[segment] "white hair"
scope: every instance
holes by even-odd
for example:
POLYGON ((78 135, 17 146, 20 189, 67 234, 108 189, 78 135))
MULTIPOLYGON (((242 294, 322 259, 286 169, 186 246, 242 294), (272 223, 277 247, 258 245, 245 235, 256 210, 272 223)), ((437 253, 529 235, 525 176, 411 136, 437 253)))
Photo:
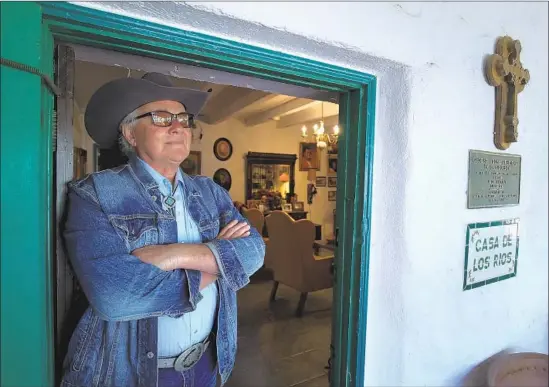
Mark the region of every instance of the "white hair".
POLYGON ((129 158, 135 151, 134 147, 132 146, 124 136, 124 129, 131 131, 133 131, 137 122, 136 118, 138 115, 138 110, 140 109, 136 109, 130 113, 124 118, 120 124, 119 129, 120 133, 119 134, 119 139, 118 141, 120 150, 129 158))

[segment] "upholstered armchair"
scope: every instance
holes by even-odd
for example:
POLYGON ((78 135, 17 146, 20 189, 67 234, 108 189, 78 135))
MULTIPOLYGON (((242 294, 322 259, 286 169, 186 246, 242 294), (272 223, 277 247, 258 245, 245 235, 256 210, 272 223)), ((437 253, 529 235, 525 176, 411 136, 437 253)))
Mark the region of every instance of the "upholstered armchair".
POLYGON ((261 235, 263 231, 264 223, 265 221, 263 213, 257 209, 249 209, 245 207, 241 207, 241 213, 260 234, 261 235))
POLYGON ((302 316, 308 293, 333 287, 333 279, 330 271, 333 260, 333 255, 322 256, 314 254, 315 226, 310 220, 304 219, 296 221, 283 211, 273 211, 266 219, 269 236, 269 251, 270 259, 269 266, 273 271, 274 281, 270 301, 274 302, 279 282, 300 292, 301 294, 296 313, 298 317, 302 316))
MULTIPOLYGON (((242 206, 241 212, 242 214, 258 232, 262 235, 265 221, 265 218, 262 212, 257 209, 248 209, 242 206)), ((269 239, 264 237, 263 240, 264 240, 266 249, 265 248, 264 267, 267 269, 271 269, 270 264, 271 258, 270 254, 269 239)))

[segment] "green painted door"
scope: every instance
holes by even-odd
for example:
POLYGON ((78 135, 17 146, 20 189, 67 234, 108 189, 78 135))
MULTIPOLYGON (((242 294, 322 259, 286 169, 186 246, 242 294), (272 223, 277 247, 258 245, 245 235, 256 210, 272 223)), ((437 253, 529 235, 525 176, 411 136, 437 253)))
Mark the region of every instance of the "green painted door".
MULTIPOLYGON (((52 296, 45 289, 50 289, 51 273, 50 213, 51 205, 51 147, 44 144, 51 144, 51 109, 53 101, 52 95, 39 76, 27 71, 12 68, 2 62, 1 68, 1 233, 1 356, 0 383, 2 387, 45 386, 52 385, 52 339, 53 335, 51 310, 52 296)), ((1 24, 1 59, 15 61, 51 75, 53 65, 51 52, 52 46, 51 35, 43 32, 41 7, 34 2, 1 2, 0 6, 1 24)))

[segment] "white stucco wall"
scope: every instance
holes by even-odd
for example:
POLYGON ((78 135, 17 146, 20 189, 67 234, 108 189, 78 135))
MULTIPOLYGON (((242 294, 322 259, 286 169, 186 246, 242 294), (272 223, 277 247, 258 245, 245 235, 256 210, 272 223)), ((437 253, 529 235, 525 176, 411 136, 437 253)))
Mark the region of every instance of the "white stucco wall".
POLYGON ((366 385, 454 386, 462 383, 464 377, 475 365, 502 350, 527 350, 547 353, 548 214, 548 96, 548 7, 546 3, 234 3, 215 2, 179 4, 126 3, 81 4, 272 48, 345 66, 378 76, 371 256, 366 353, 366 385), (531 75, 530 83, 519 97, 520 141, 507 152, 522 155, 521 205, 517 207, 475 210, 466 209, 468 149, 496 151, 492 141, 494 114, 494 90, 483 80, 482 63, 484 55, 492 53, 496 37, 505 34, 520 39, 523 47, 522 60, 531 75), (520 251, 517 277, 466 292, 462 291, 465 233, 467 223, 504 219, 520 217, 520 251))

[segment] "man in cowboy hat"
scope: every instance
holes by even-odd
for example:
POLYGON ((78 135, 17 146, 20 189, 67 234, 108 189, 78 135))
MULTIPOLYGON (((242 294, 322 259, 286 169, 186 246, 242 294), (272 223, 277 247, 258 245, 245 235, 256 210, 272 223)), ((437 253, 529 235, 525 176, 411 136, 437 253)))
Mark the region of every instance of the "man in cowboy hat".
POLYGON ((236 291, 249 283, 249 278, 263 263, 265 248, 262 238, 239 214, 226 191, 206 177, 185 175, 178 166, 189 155, 193 120, 205 102, 207 93, 173 87, 166 76, 151 72, 140 79, 130 78, 119 79, 101 86, 91 98, 85 113, 86 130, 100 147, 110 147, 118 141, 130 159, 127 165, 94 173, 81 180, 69 184, 67 220, 64 233, 69 258, 90 304, 73 334, 65 360, 62 386, 122 386, 126 387, 177 386, 214 387, 219 373, 222 385, 226 382, 234 365, 236 350, 236 291))

